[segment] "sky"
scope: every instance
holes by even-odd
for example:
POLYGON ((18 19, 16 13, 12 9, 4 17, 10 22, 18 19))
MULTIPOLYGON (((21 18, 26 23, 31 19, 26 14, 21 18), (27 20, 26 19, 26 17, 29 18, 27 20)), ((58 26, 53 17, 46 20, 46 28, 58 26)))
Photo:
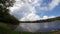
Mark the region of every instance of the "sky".
POLYGON ((27 21, 26 19, 28 19, 28 21, 32 21, 35 20, 46 19, 55 17, 60 16, 60 9, 59 11, 60 7, 60 0, 16 0, 16 1, 13 6, 13 7, 8 8, 10 9, 10 13, 20 20, 21 21, 27 21))
MULTIPOLYGON (((48 19, 48 18, 53 18, 58 16, 60 16, 60 0, 15 0, 16 2, 14 3, 13 7, 9 7, 10 13, 11 15, 14 15, 19 21, 34 21, 34 20, 48 19)), ((34 23, 33 25, 32 23, 26 23, 26 24, 23 23, 23 24, 21 22, 22 26, 20 25, 22 27, 24 28, 25 25, 26 25, 25 30, 27 28, 28 31, 31 31, 33 28, 35 30, 39 29, 40 26, 39 27, 37 27, 38 26, 38 23, 37 23, 36 24, 34 23), (31 24, 27 27, 28 24, 31 24), (32 24, 32 27, 31 27, 32 24), (35 25, 37 25, 35 26, 35 25), (33 26, 34 25, 34 26, 33 26), (31 29, 30 28, 31 28, 31 29), (35 29, 34 28, 35 28, 35 29)), ((46 25, 47 23, 45 24, 46 25)), ((48 27, 46 26, 46 27, 48 27)), ((40 24, 39 24, 40 25, 40 24)))

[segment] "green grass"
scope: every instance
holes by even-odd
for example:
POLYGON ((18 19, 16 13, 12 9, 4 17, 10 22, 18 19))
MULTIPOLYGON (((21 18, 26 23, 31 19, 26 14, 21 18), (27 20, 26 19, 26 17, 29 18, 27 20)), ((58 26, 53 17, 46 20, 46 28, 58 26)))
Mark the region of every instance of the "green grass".
POLYGON ((19 34, 19 32, 12 30, 11 29, 8 24, 2 23, 0 21, 0 34, 19 34))

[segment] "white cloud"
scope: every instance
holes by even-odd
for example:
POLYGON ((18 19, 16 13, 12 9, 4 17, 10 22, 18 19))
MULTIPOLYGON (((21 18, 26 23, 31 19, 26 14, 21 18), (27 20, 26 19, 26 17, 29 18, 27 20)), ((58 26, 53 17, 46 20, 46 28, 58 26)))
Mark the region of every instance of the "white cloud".
POLYGON ((48 19, 50 17, 46 16, 43 16, 43 19, 48 19))
MULTIPOLYGON (((59 5, 60 1, 60 0, 52 0, 51 3, 48 4, 48 6, 41 7, 41 6, 37 7, 40 9, 38 10, 47 11, 52 10, 57 6, 59 5)), ((42 3, 40 4, 42 5, 42 3)), ((45 4, 46 4, 46 3, 45 2, 45 4)))
POLYGON ((60 1, 59 3, 60 0, 51 0, 53 1, 49 4, 49 8, 52 9, 59 5, 60 1))
POLYGON ((35 13, 36 12, 35 8, 31 6, 31 5, 27 3, 27 0, 16 0, 16 1, 13 6, 14 7, 10 7, 10 11, 11 9, 10 13, 20 20, 22 16, 22 18, 23 18, 27 16, 31 13, 35 13))
POLYGON ((40 0, 26 0, 29 2, 27 3, 34 4, 38 3, 38 1, 40 0))
POLYGON ((21 19, 20 21, 31 21, 40 20, 40 17, 37 15, 33 13, 32 13, 27 16, 21 19))
POLYGON ((51 16, 48 18, 53 18, 57 16, 51 16))
POLYGON ((43 19, 54 18, 56 16, 45 16, 47 15, 43 16, 42 20, 43 19))

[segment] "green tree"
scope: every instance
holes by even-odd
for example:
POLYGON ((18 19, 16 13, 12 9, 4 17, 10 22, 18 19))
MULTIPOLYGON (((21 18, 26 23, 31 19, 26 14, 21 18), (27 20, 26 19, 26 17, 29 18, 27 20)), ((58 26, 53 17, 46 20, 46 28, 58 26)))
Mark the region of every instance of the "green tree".
POLYGON ((17 19, 13 16, 9 14, 9 9, 6 9, 9 7, 14 5, 12 4, 16 1, 12 0, 0 0, 0 22, 2 22, 10 24, 14 24, 14 25, 19 23, 18 19, 17 19))

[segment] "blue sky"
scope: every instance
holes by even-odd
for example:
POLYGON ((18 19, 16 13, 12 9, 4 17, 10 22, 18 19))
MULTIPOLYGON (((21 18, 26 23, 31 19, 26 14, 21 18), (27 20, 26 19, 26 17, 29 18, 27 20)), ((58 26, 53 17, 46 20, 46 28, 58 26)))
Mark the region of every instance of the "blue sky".
MULTIPOLYGON (((55 17, 60 16, 60 4, 55 7, 54 8, 54 9, 47 11, 42 11, 38 10, 36 11, 41 11, 36 13, 41 17, 45 16, 43 15, 52 16, 57 16, 55 17), (42 14, 42 15, 41 16, 41 14, 42 14)), ((49 2, 50 4, 52 0, 43 0, 43 5, 42 6, 48 6, 49 2), (46 4, 44 5, 44 3, 48 3, 46 4)))
POLYGON ((41 13, 45 13, 41 15, 43 16, 42 17, 45 15, 49 16, 53 16, 53 15, 57 17, 58 16, 60 16, 60 5, 58 5, 58 6, 53 9, 54 10, 48 11, 37 13, 39 16, 41 13))

